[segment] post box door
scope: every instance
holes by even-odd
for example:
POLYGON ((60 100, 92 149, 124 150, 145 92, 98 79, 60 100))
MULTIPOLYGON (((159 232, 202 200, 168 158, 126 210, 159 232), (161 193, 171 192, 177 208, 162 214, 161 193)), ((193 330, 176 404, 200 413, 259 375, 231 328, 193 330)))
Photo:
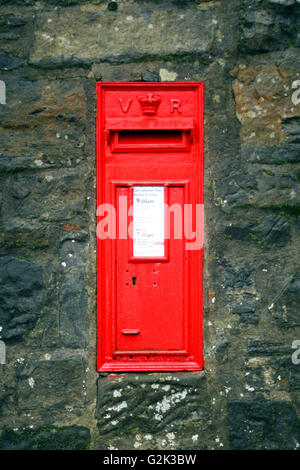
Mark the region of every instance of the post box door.
MULTIPOLYGON (((170 228, 171 239, 156 242, 155 224, 161 233, 164 223, 164 208, 160 203, 167 199, 172 206, 173 203, 183 206, 183 188, 177 187, 151 186, 141 187, 136 187, 120 188, 117 195, 127 195, 129 200, 133 199, 128 193, 138 190, 135 199, 146 201, 139 206, 151 206, 151 200, 155 199, 155 193, 158 194, 160 200, 152 210, 147 208, 146 214, 141 214, 140 237, 137 239, 117 240, 117 347, 117 351, 148 351, 152 353, 166 351, 184 351, 184 239, 174 239, 174 233, 173 224, 170 228), (134 242, 141 241, 137 248, 135 257, 134 242), (150 219, 148 223, 142 220, 150 213, 150 219), (150 195, 153 190, 154 197, 150 195), (154 211, 158 212, 157 217, 154 211), (148 258, 152 256, 153 260, 148 258)), ((133 209, 133 217, 139 217, 133 209)))
MULTIPOLYGON (((97 128, 97 197, 98 207, 104 204, 113 207, 112 214, 115 218, 115 226, 111 236, 98 238, 97 245, 98 305, 98 370, 104 371, 165 370, 200 370, 202 366, 202 243, 195 249, 187 249, 186 215, 192 216, 190 231, 195 228, 198 206, 202 207, 203 133, 202 117, 203 97, 203 86, 199 83, 170 83, 166 84, 124 83, 107 83, 97 83, 98 101, 97 128)), ((98 212, 98 223, 101 218, 107 211, 98 212)), ((202 231, 203 216, 200 222, 202 231)))

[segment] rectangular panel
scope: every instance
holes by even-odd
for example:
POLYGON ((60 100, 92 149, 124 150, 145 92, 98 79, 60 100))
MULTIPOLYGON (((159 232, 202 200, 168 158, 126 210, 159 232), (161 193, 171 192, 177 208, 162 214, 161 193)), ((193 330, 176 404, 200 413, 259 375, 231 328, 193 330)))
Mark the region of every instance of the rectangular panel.
MULTIPOLYGON (((169 242, 169 262, 152 261, 138 262, 133 261, 128 257, 129 252, 126 246, 131 241, 127 240, 117 240, 117 322, 116 326, 117 342, 117 351, 149 351, 184 350, 184 308, 183 295, 184 291, 183 272, 184 268, 183 257, 183 240, 177 240, 173 238, 174 228, 174 218, 170 228, 171 238, 169 242)), ((152 209, 146 209, 152 219, 151 213, 159 215, 159 230, 163 228, 164 210, 164 192, 168 190, 168 198, 171 204, 183 205, 183 188, 165 188, 161 186, 151 186, 143 187, 134 187, 134 198, 144 199, 152 205, 152 209)), ((129 194, 132 188, 118 188, 117 197, 129 194)), ((138 206, 138 211, 145 211, 144 207, 147 203, 141 202, 138 206)), ((145 249, 150 249, 147 253, 151 252, 151 244, 145 249)), ((177 222, 182 224, 182 219, 177 222)))
POLYGON ((164 257, 165 253, 164 234, 164 187, 160 186, 135 186, 133 189, 133 257, 164 257))

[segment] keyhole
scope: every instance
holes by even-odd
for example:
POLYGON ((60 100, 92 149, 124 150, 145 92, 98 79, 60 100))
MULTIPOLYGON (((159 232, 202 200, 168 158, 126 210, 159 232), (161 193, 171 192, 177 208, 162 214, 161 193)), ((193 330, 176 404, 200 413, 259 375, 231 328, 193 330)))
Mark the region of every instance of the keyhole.
POLYGON ((132 284, 135 285, 136 285, 137 278, 136 277, 132 277, 132 284))

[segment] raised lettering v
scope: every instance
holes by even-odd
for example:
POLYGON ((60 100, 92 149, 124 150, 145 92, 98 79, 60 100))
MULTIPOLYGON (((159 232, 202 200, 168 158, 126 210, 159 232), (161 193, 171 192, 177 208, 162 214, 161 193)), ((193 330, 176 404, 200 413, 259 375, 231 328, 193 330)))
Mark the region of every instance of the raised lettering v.
POLYGON ((131 105, 132 101, 132 99, 129 99, 127 103, 123 103, 123 99, 121 98, 119 98, 119 102, 122 110, 124 112, 122 113, 127 113, 131 105))

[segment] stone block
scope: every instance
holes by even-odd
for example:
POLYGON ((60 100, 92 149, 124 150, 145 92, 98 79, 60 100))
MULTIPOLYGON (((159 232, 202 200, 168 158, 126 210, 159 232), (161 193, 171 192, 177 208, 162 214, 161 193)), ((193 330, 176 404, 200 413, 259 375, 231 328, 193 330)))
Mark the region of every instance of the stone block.
POLYGON ((26 333, 32 330, 38 319, 42 305, 43 291, 42 268, 32 263, 9 256, 2 256, 0 260, 0 338, 6 341, 20 339, 26 333))
POLYGON ((203 54, 210 51, 216 36, 217 20, 212 12, 198 9, 196 4, 192 3, 186 4, 182 13, 173 7, 173 3, 165 2, 154 8, 149 8, 146 4, 140 3, 130 4, 126 2, 120 4, 117 11, 109 11, 106 4, 95 5, 91 8, 69 9, 67 16, 63 10, 54 11, 50 13, 38 12, 33 50, 30 56, 30 62, 35 65, 47 67, 51 66, 77 64, 89 64, 95 62, 128 62, 148 57, 191 54, 203 54))
POLYGON ((294 408, 291 403, 283 400, 266 400, 262 398, 258 398, 253 400, 235 400, 227 402, 230 448, 234 450, 265 450, 296 449, 299 442, 299 422, 294 408))
POLYGON ((28 429, 22 432, 17 432, 6 429, 2 432, 0 439, 0 449, 5 450, 82 450, 88 448, 90 441, 90 431, 85 427, 73 425, 75 426, 64 426, 58 427, 52 426, 35 429, 28 429))
POLYGON ((26 356, 24 361, 18 365, 16 371, 17 393, 18 405, 21 410, 41 410, 65 411, 69 408, 74 409, 80 409, 84 407, 86 399, 86 362, 83 354, 65 350, 61 350, 53 352, 40 354, 36 353, 32 353, 26 356))

